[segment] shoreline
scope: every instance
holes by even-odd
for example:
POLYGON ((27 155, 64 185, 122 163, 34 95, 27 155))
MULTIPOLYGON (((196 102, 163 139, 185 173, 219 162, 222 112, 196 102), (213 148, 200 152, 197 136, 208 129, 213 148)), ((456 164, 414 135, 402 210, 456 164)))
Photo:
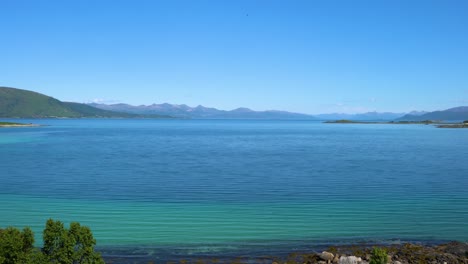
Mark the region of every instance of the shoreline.
POLYGON ((30 123, 24 124, 26 123, 22 123, 6 122, 0 122, 0 128, 3 127, 33 127, 37 127, 42 126, 42 125, 30 123))
POLYGON ((463 123, 459 124, 451 124, 437 125, 437 128, 468 128, 468 123, 463 123))
POLYGON ((389 263, 397 264, 410 263, 468 263, 468 243, 453 241, 409 241, 363 242, 356 241, 351 243, 346 243, 298 244, 285 244, 279 247, 265 245, 256 247, 246 247, 237 249, 221 248, 210 250, 210 246, 201 246, 199 251, 195 250, 189 246, 172 247, 118 246, 112 246, 96 247, 107 263, 195 263, 264 263, 275 264, 286 263, 290 264, 299 263, 327 263, 327 259, 332 263, 339 263, 339 258, 355 256, 363 261, 355 263, 368 264, 373 247, 384 248, 388 254, 389 263), (324 255, 332 258, 324 259, 324 255), (325 250, 327 254, 322 254, 325 250))
POLYGON ((463 122, 457 123, 448 123, 450 122, 444 123, 445 122, 427 120, 425 121, 364 121, 344 120, 328 120, 330 121, 325 121, 322 123, 329 124, 378 124, 401 125, 432 125, 438 128, 468 128, 468 123, 463 122))
POLYGON ((0 127, 10 128, 11 127, 39 127, 42 125, 32 124, 23 124, 19 125, 0 125, 0 127))

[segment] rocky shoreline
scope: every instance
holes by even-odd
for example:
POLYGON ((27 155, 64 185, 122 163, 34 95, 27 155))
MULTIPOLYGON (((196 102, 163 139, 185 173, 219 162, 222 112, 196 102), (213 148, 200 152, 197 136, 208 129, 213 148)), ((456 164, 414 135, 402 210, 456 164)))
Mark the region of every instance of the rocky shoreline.
MULTIPOLYGON (((464 263, 462 264, 468 263, 468 243, 456 242, 451 242, 449 243, 433 246, 428 246, 406 243, 401 245, 379 246, 378 248, 385 250, 387 259, 386 263, 395 264, 405 264, 422 263, 437 264, 464 263)), ((354 246, 332 247, 325 251, 311 255, 312 259, 302 263, 313 263, 324 264, 328 263, 347 264, 355 263, 356 264, 369 264, 372 258, 372 251, 374 247, 366 246, 360 246, 352 245, 354 246)))
POLYGON ((432 264, 468 264, 468 243, 464 242, 450 242, 445 244, 433 245, 426 245, 415 243, 409 243, 386 245, 358 244, 348 245, 330 246, 322 250, 316 252, 310 251, 297 251, 291 250, 291 253, 265 254, 245 254, 239 253, 239 255, 210 255, 196 254, 165 256, 157 253, 153 254, 135 253, 128 255, 116 252, 111 254, 103 252, 103 256, 106 263, 131 263, 135 264, 142 263, 169 263, 173 264, 177 263, 184 264, 192 263, 201 264, 229 263, 236 264, 249 264, 253 263, 266 264, 367 264, 371 263, 373 249, 376 247, 385 251, 386 264, 421 264, 425 263, 432 264))

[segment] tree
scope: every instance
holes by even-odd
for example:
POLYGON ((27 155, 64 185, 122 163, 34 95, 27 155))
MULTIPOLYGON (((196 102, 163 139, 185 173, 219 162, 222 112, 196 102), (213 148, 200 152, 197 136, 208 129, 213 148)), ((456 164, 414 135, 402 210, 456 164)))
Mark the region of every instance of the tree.
POLYGON ((96 242, 89 227, 83 226, 76 222, 72 222, 68 230, 65 228, 62 222, 49 219, 46 224, 43 234, 44 245, 43 250, 44 254, 48 257, 50 262, 62 264, 81 264, 104 263, 99 253, 95 252, 94 249, 96 242))
POLYGON ((72 257, 73 263, 103 263, 100 255, 94 251, 94 247, 96 243, 96 241, 93 236, 89 227, 83 226, 76 222, 71 223, 68 235, 73 245, 73 252, 72 257))
POLYGON ((65 228, 62 222, 49 219, 46 224, 43 234, 43 248, 40 250, 34 247, 34 235, 31 229, 27 227, 20 231, 16 228, 10 227, 0 231, 0 264, 43 264, 47 263, 66 264, 100 264, 104 263, 101 255, 93 250, 96 242, 89 227, 83 226, 75 222, 71 223, 69 229, 65 228))
POLYGON ((46 223, 45 228, 43 232, 43 247, 42 251, 48 258, 50 262, 55 263, 59 263, 63 264, 72 263, 70 260, 73 249, 72 243, 68 237, 68 233, 64 226, 62 222, 49 219, 46 223))
POLYGON ((26 227, 21 231, 13 227, 9 227, 3 230, 0 230, 0 263, 3 264, 28 263, 32 252, 33 251, 34 237, 33 233, 30 228, 26 227))
POLYGON ((34 235, 33 231, 28 227, 24 227, 26 228, 23 228, 23 233, 22 231, 21 236, 23 244, 23 252, 27 252, 27 253, 31 252, 34 248, 34 241, 35 243, 34 235))

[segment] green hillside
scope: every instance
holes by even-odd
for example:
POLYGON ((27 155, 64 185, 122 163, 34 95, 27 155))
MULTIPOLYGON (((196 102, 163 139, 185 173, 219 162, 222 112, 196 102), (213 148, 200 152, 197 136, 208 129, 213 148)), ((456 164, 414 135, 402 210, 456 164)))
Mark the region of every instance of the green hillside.
POLYGON ((88 117, 125 118, 150 117, 152 118, 165 117, 155 115, 147 116, 116 112, 99 109, 85 104, 66 102, 62 102, 54 98, 38 93, 26 90, 6 87, 0 87, 0 117, 17 118, 40 118, 53 117, 76 118, 88 117))

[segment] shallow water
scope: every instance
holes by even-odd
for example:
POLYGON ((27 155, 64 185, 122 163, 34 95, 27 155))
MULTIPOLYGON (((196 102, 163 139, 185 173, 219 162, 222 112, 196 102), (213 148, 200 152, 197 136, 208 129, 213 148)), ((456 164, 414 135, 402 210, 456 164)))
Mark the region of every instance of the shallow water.
POLYGON ((31 226, 36 233, 38 242, 45 222, 50 217, 68 222, 77 221, 90 226, 100 246, 160 247, 179 247, 202 251, 223 250, 248 246, 265 247, 283 243, 312 244, 327 241, 386 240, 468 240, 468 129, 440 129, 425 125, 393 125, 327 124, 311 121, 176 120, 84 120, 43 120, 21 121, 51 125, 44 127, 0 129, 0 226, 31 226))

